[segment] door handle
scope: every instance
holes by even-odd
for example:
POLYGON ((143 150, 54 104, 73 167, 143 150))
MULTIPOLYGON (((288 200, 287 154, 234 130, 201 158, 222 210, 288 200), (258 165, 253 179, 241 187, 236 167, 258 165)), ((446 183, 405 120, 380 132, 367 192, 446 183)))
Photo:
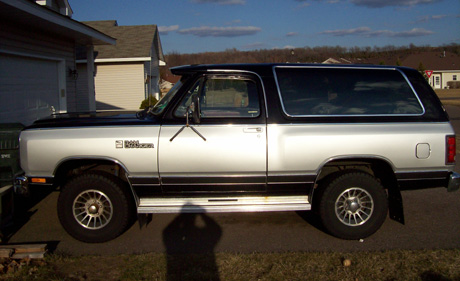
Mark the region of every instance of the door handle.
POLYGON ((252 127, 248 128, 244 128, 243 131, 246 133, 259 133, 263 132, 263 129, 260 127, 252 127))

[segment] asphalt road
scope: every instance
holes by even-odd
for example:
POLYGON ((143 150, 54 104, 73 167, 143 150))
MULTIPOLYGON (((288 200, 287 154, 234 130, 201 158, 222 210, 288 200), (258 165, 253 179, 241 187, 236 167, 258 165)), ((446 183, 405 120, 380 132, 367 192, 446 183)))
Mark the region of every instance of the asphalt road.
MULTIPOLYGON (((8 243, 30 243, 47 242, 56 252, 74 255, 103 255, 157 252, 177 253, 182 252, 247 252, 308 251, 359 251, 368 250, 460 248, 460 192, 449 193, 443 188, 430 189, 402 192, 405 211, 406 224, 402 225, 388 218, 378 232, 363 241, 348 241, 335 238, 323 232, 309 212, 230 213, 197 215, 191 214, 160 214, 142 219, 143 223, 136 222, 129 230, 115 240, 100 244, 90 244, 79 242, 68 235, 59 224, 56 212, 58 192, 40 193, 44 198, 29 202, 30 209, 18 219, 17 228, 10 237, 8 243)), ((460 133, 460 107, 446 106, 456 131, 460 133)), ((456 168, 460 173, 460 163, 456 168)))

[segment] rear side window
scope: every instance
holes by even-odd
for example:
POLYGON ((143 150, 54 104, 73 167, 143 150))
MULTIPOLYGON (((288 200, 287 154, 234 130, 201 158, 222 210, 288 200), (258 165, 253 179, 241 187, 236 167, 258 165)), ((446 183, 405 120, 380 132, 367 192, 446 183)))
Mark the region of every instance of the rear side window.
POLYGON ((284 112, 290 116, 361 116, 384 115, 423 115, 424 110, 419 100, 403 75, 399 71, 391 69, 370 69, 347 68, 275 67, 275 74, 284 112))

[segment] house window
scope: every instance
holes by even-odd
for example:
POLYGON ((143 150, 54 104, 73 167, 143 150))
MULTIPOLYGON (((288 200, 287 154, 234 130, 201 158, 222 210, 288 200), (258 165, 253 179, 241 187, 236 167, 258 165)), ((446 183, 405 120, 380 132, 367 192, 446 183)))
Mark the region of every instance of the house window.
POLYGON ((441 77, 437 76, 435 78, 435 85, 438 86, 440 85, 440 78, 441 77))
POLYGON ((453 81, 457 81, 457 75, 453 75, 453 81))

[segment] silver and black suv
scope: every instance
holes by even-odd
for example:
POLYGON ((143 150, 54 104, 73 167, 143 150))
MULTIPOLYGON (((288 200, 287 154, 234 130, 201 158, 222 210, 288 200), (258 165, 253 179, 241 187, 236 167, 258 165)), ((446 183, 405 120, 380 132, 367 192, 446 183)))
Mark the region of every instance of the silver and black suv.
POLYGON ((316 211, 329 234, 346 239, 359 239, 369 236, 379 229, 389 212, 391 218, 404 222, 400 190, 444 186, 451 192, 459 188, 459 175, 453 172, 456 151, 455 134, 440 101, 425 80, 416 70, 399 67, 310 65, 296 64, 242 64, 238 65, 203 65, 176 67, 171 71, 183 78, 156 105, 135 114, 96 113, 84 114, 64 114, 36 122, 21 133, 20 142, 21 164, 26 174, 16 182, 22 185, 54 185, 61 188, 58 204, 58 215, 63 226, 74 238, 88 242, 104 242, 119 236, 130 224, 134 213, 293 211, 316 211))

